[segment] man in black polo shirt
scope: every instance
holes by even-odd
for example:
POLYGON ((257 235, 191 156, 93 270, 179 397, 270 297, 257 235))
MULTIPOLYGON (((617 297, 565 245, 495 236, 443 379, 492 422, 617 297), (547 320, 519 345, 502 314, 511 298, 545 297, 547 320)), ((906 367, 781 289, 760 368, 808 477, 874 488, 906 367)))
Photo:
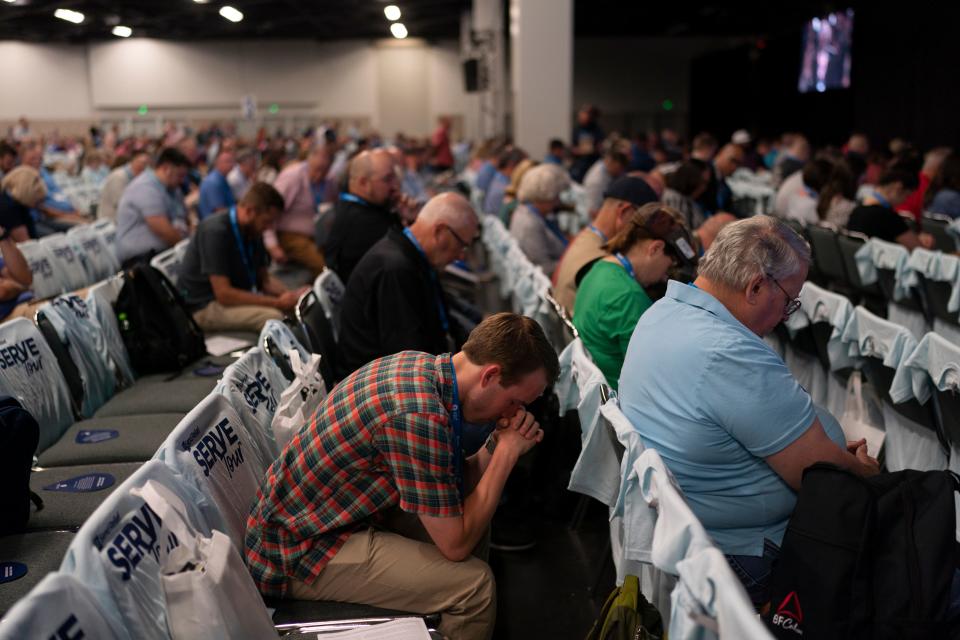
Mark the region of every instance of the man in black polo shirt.
POLYGON ((263 231, 271 225, 284 207, 283 197, 268 183, 255 183, 237 205, 225 213, 208 217, 200 223, 188 246, 182 265, 180 284, 188 308, 202 329, 213 331, 245 331, 258 332, 268 319, 282 319, 283 313, 294 307, 301 292, 289 291, 267 272, 269 258, 261 238, 263 231))
POLYGON ((878 180, 874 189, 864 196, 862 203, 852 210, 847 226, 848 230, 858 232, 890 242, 899 243, 911 251, 917 247, 932 249, 935 243, 933 237, 926 233, 919 233, 911 229, 904 218, 896 210, 918 186, 917 171, 894 165, 886 170, 878 180))
POLYGON ((402 229, 401 217, 391 209, 398 205, 405 207, 409 206, 401 193, 401 184, 397 168, 389 152, 384 149, 360 152, 351 162, 348 171, 348 187, 346 192, 340 194, 334 213, 334 218, 324 249, 325 262, 346 284, 354 269, 366 252, 391 229, 402 229))
POLYGON ((346 287, 341 308, 339 376, 343 378, 371 360, 406 350, 438 354, 457 349, 448 340, 452 323, 447 301, 439 282, 439 272, 456 259, 461 258, 478 233, 479 224, 475 213, 466 199, 456 193, 444 193, 433 198, 424 206, 413 225, 404 230, 393 228, 361 258, 346 287))

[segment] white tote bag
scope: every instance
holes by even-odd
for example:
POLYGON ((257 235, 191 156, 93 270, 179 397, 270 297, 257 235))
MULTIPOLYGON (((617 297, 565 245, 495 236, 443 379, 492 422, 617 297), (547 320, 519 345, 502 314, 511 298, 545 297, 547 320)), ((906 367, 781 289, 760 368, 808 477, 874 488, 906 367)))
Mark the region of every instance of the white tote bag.
POLYGON ((281 452, 293 438, 296 433, 307 424, 327 396, 327 388, 320 372, 321 356, 313 353, 305 364, 301 359, 300 354, 297 350, 290 350, 288 354, 295 377, 294 381, 283 391, 271 425, 277 446, 281 452))
POLYGON ((164 593, 168 629, 173 640, 215 640, 276 638, 277 634, 270 615, 239 553, 225 534, 215 529, 209 538, 190 531, 177 505, 177 499, 149 480, 138 492, 177 538, 179 546, 167 552, 161 562, 161 582, 164 593))
POLYGON ((871 386, 862 383, 862 375, 860 371, 853 371, 850 376, 847 386, 847 397, 844 412, 839 421, 848 441, 856 441, 862 438, 866 438, 869 456, 877 457, 886 435, 883 425, 882 415, 879 411, 879 401, 875 398, 876 394, 871 386))

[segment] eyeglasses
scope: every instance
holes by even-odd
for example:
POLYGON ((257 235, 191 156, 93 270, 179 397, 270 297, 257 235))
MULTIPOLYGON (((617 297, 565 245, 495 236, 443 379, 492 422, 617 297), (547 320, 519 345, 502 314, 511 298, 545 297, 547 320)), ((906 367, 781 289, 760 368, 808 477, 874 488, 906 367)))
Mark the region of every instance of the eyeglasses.
POLYGON ((765 274, 783 293, 785 297, 784 316, 789 316, 799 310, 802 304, 800 298, 791 298, 790 294, 786 291, 778 281, 771 274, 765 274))
POLYGON ((444 228, 447 229, 461 246, 462 250, 466 250, 470 247, 472 243, 464 241, 459 235, 458 233, 453 230, 453 228, 448 225, 444 225, 444 228))

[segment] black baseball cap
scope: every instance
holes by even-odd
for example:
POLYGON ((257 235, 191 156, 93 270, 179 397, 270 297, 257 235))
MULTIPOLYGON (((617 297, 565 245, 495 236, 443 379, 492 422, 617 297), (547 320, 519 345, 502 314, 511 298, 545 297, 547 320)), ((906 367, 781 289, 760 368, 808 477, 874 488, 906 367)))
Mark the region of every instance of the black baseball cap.
POLYGON ((641 178, 629 175, 618 178, 611 183, 604 194, 604 198, 613 198, 629 202, 639 207, 649 203, 659 201, 659 197, 646 181, 641 178))

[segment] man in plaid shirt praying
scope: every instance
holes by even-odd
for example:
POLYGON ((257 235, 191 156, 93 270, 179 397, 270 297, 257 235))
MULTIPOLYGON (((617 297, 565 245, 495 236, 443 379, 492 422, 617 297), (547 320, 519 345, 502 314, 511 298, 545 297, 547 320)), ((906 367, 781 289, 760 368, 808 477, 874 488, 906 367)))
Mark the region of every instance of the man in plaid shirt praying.
POLYGON ((245 559, 263 595, 354 602, 426 614, 441 612, 440 631, 452 639, 489 639, 495 620, 495 584, 488 564, 472 554, 484 537, 508 477, 519 458, 543 439, 543 430, 526 409, 559 375, 557 356, 537 323, 525 316, 503 313, 489 317, 476 327, 459 353, 438 355, 407 351, 372 361, 341 382, 267 472, 246 526, 245 559), (464 423, 480 424, 498 421, 485 447, 466 459, 459 444, 464 423))

